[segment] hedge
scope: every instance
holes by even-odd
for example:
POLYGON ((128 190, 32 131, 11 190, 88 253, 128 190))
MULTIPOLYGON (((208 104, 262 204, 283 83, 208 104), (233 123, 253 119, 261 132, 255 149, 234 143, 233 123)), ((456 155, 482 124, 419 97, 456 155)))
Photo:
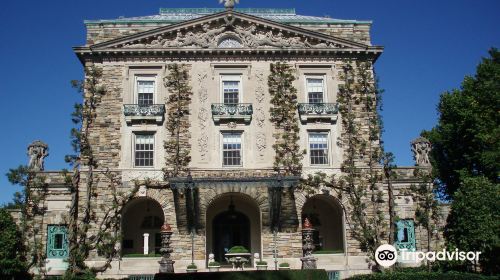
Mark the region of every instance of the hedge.
POLYGON ((421 279, 430 280, 495 280, 500 279, 500 276, 486 276, 477 274, 456 272, 446 272, 448 273, 440 272, 394 272, 392 273, 375 273, 366 275, 362 275, 354 276, 347 279, 352 280, 423 280, 421 279))

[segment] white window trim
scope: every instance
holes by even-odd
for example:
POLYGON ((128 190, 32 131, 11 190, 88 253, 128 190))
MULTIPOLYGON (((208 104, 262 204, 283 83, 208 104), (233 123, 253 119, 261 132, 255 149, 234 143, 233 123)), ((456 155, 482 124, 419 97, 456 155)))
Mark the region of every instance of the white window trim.
POLYGON ((157 163, 156 155, 157 153, 157 140, 156 131, 133 131, 132 134, 132 155, 131 159, 132 168, 141 169, 154 169, 157 163), (141 134, 144 135, 144 134, 148 134, 153 136, 153 165, 151 166, 136 166, 136 136, 141 134))
POLYGON ((239 82, 238 103, 243 103, 243 97, 242 74, 220 74, 220 81, 219 85, 220 89, 220 103, 224 103, 224 89, 223 82, 226 81, 237 81, 239 82))
POLYGON ((230 169, 231 168, 240 168, 244 167, 244 138, 244 132, 239 130, 234 131, 230 130, 225 130, 227 131, 220 131, 220 143, 219 148, 220 146, 220 153, 219 151, 220 156, 220 160, 222 168, 230 169), (240 161, 241 165, 224 165, 223 144, 224 134, 240 134, 241 144, 240 155, 241 159, 240 161))
POLYGON ((158 104, 157 102, 158 84, 157 79, 157 75, 151 74, 146 74, 140 75, 142 74, 136 74, 134 77, 134 83, 133 98, 133 102, 134 104, 138 104, 138 82, 141 81, 154 81, 153 104, 158 104))
POLYGON ((322 167, 331 166, 333 158, 332 157, 333 153, 332 148, 333 147, 331 141, 331 132, 327 130, 307 130, 307 152, 308 162, 310 167, 322 167), (328 162, 327 164, 312 164, 311 161, 310 134, 312 134, 313 133, 326 134, 327 138, 328 148, 328 154, 327 158, 328 162))
POLYGON ((317 73, 319 74, 305 74, 304 77, 304 81, 305 103, 309 103, 309 98, 308 85, 307 81, 309 78, 314 79, 322 79, 323 83, 323 103, 328 103, 328 90, 326 80, 327 82, 327 78, 326 74, 321 74, 317 73))

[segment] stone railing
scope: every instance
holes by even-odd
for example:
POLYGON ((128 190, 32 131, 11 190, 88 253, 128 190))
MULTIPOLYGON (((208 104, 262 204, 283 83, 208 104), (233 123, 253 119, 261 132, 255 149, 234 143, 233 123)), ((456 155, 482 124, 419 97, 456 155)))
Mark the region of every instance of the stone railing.
POLYGON ((252 117, 253 112, 253 108, 252 104, 248 103, 226 104, 219 103, 211 104, 212 115, 214 122, 219 122, 223 120, 238 121, 250 122, 252 117))
POLYGON ((148 120, 157 122, 158 123, 162 123, 165 112, 165 105, 163 104, 139 105, 137 104, 124 104, 124 115, 127 123, 129 124, 135 121, 148 121, 148 120))
POLYGON ((301 121, 306 121, 309 119, 327 119, 333 122, 337 120, 338 108, 338 103, 298 103, 298 110, 300 117, 301 121))

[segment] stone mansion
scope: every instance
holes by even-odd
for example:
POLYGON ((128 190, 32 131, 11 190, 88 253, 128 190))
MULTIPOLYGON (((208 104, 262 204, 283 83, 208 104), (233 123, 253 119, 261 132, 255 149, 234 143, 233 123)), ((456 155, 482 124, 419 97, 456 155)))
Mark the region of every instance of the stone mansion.
MULTIPOLYGON (((101 70, 96 83, 106 92, 92 103, 94 113, 84 117, 94 119, 85 129, 87 143, 92 146, 93 165, 86 161, 81 164, 76 197, 80 204, 71 212, 75 189, 69 188, 63 172, 39 170, 48 185, 41 203, 45 210, 38 222, 41 226, 38 233, 46 255, 46 274, 53 275, 64 274, 71 246, 69 214, 88 224, 86 235, 89 240, 103 230, 98 219, 106 219, 117 194, 129 196, 114 214, 119 221, 114 233, 120 237, 115 246, 118 253, 99 276, 119 278, 131 275, 150 275, 158 272, 162 225, 169 224, 172 231, 171 243, 175 272, 185 272, 186 266, 194 262, 200 272, 206 269, 210 258, 224 264, 227 250, 236 245, 247 247, 254 260, 263 259, 273 270, 275 262, 288 262, 292 268, 300 269, 303 255, 302 228, 306 216, 315 230, 313 237, 318 268, 339 272, 341 278, 370 271, 368 256, 354 236, 347 198, 323 186, 307 191, 299 187, 301 179, 318 172, 338 176, 344 175, 343 165, 346 155, 346 136, 342 121, 345 117, 339 107, 339 98, 342 86, 346 81, 343 71, 352 62, 375 63, 384 47, 372 45, 370 34, 371 22, 300 15, 293 9, 161 8, 158 15, 86 21, 86 44, 73 49, 85 69, 85 79, 91 79, 88 69, 93 67, 101 70), (286 173, 276 167, 276 135, 279 131, 270 113, 276 106, 270 93, 271 68, 278 62, 288 65, 293 77, 292 87, 296 90, 295 110, 298 148, 305 151, 300 158, 300 173, 286 173), (174 69, 180 70, 182 80, 177 84, 171 80, 174 69), (188 101, 181 99, 181 87, 191 95, 188 101), (181 165, 172 165, 172 155, 177 155, 181 165)), ((417 164, 411 167, 399 167, 393 171, 399 175, 392 180, 397 217, 395 244, 401 248, 420 249, 427 245, 427 233, 414 223, 416 204, 409 192, 410 185, 421 182, 414 174, 415 169, 429 169, 416 150, 417 164)), ((85 257, 90 267, 107 261, 96 248, 85 257)), ((86 86, 84 96, 86 103, 93 98, 86 86)), ((381 208, 388 224, 388 205, 381 208)), ((355 162, 363 169, 367 165, 361 160, 355 162)), ((379 185, 383 190, 387 181, 381 180, 379 185)), ((358 114, 356 118, 361 120, 367 116, 358 114)), ((33 145, 43 150, 43 144, 33 145)))

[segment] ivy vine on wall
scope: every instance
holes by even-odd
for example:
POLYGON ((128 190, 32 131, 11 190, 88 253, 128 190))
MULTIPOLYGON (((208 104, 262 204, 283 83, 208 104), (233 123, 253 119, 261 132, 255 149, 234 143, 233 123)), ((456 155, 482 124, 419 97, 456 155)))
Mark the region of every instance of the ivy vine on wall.
POLYGON ((292 83, 295 81, 294 71, 289 64, 279 62, 271 64, 270 68, 271 72, 268 79, 269 92, 271 96, 271 106, 270 110, 271 120, 276 129, 274 134, 275 142, 273 146, 275 152, 274 169, 284 175, 300 175, 302 170, 302 161, 305 151, 300 149, 299 140, 299 124, 297 108, 298 104, 297 97, 297 90, 292 83))

